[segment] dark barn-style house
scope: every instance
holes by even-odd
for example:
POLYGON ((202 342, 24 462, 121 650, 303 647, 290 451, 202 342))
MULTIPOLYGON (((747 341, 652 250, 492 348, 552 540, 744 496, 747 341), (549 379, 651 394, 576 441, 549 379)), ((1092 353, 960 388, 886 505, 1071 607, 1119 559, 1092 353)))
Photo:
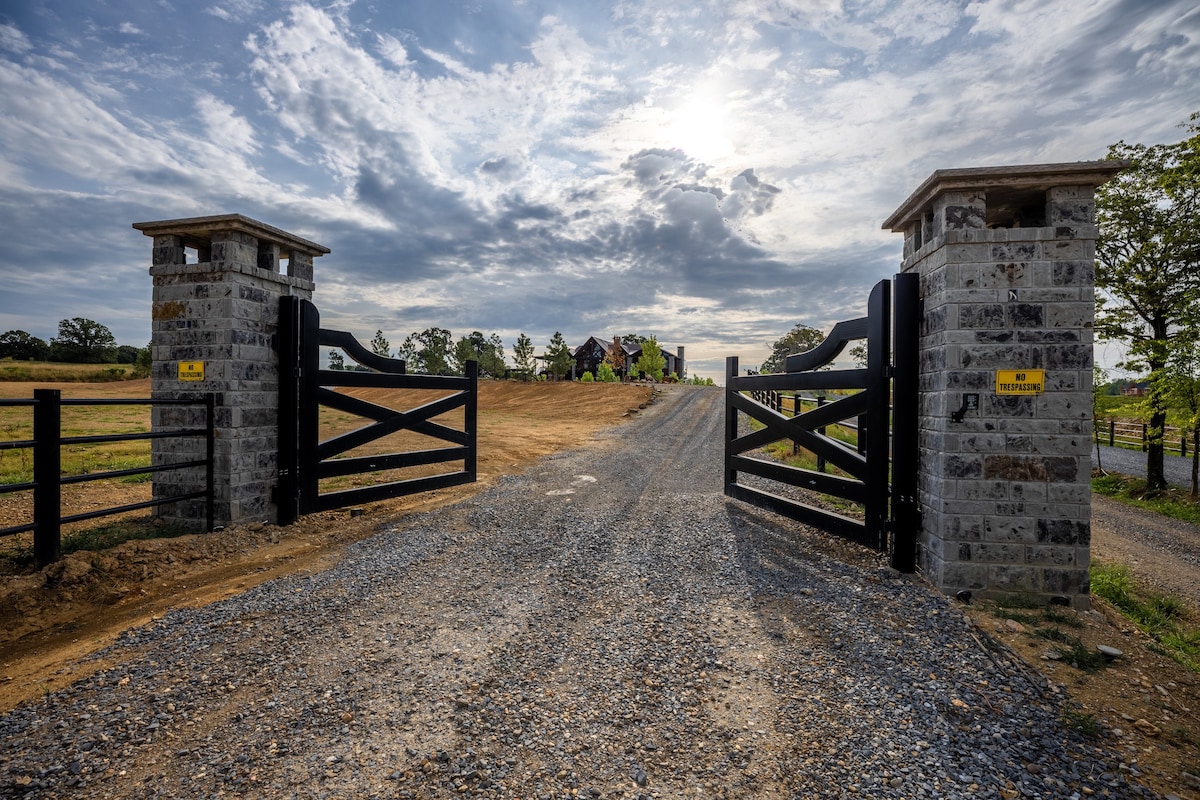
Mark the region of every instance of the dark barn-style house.
MULTIPOLYGON (((592 336, 572 351, 573 363, 571 379, 577 379, 587 372, 596 375, 612 344, 612 340, 592 336)), ((681 346, 673 353, 660 344, 665 364, 663 371, 664 376, 674 375, 680 380, 685 380, 685 348, 681 346)), ((642 345, 638 343, 621 343, 624 354, 624 366, 614 370, 619 378, 623 380, 630 374, 642 352, 642 345)))

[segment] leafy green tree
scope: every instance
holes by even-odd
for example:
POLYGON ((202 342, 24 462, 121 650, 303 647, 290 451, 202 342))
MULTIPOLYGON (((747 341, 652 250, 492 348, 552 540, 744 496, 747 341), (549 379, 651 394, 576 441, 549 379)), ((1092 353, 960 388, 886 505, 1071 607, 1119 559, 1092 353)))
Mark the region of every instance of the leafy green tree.
POLYGON ((406 369, 411 373, 438 375, 455 374, 451 362, 453 350, 452 334, 449 330, 435 326, 428 328, 421 332, 414 332, 407 337, 397 353, 407 362, 406 369))
POLYGON ((370 348, 371 352, 382 357, 387 358, 391 358, 390 349, 390 343, 384 336, 381 330, 377 330, 370 344, 370 348))
POLYGON ((485 337, 480 331, 474 331, 467 336, 461 337, 455 344, 453 355, 454 362, 460 373, 464 372, 468 361, 478 361, 479 377, 504 378, 507 368, 504 358, 502 341, 498 335, 494 333, 489 337, 485 337))
POLYGON ((547 368, 554 379, 560 379, 569 373, 572 365, 572 354, 561 333, 556 331, 552 337, 546 352, 547 368))
POLYGON ((15 360, 46 360, 49 354, 49 346, 45 341, 22 330, 10 330, 0 335, 0 358, 11 358, 15 360))
POLYGON ((1146 481, 1150 489, 1165 488, 1163 445, 1171 355, 1180 336, 1185 335, 1189 318, 1200 300, 1200 115, 1193 115, 1187 129, 1191 136, 1177 143, 1150 146, 1120 142, 1109 147, 1108 158, 1127 160, 1129 167, 1096 191, 1097 219, 1100 229, 1096 247, 1097 331, 1102 338, 1124 340, 1128 345, 1128 356, 1122 367, 1149 375, 1146 481))
POLYGON ((345 363, 343 353, 339 350, 332 350, 329 354, 328 358, 329 370, 340 371, 345 370, 345 363))
POLYGON ((1164 389, 1173 406, 1184 410, 1186 417, 1183 427, 1184 433, 1190 433, 1192 454, 1190 491, 1193 499, 1200 497, 1200 329, 1192 328, 1192 335, 1179 337, 1169 359, 1164 389))
POLYGON ((141 378, 150 377, 153 364, 152 348, 149 343, 148 345, 138 350, 134 365, 133 373, 134 377, 141 378))
POLYGON ((534 346, 531 339, 524 333, 520 333, 513 348, 514 370, 517 378, 523 381, 530 381, 535 376, 534 346))
POLYGON ((662 382, 666 361, 655 337, 651 336, 643 342, 641 352, 634 367, 643 375, 648 375, 658 382, 662 382))
POLYGON ((489 377, 504 378, 508 371, 502 340, 497 333, 493 333, 489 337, 481 359, 481 366, 489 377))
POLYGON ((760 372, 764 374, 781 372, 785 370, 787 356, 812 350, 825 340, 825 334, 816 328, 798 323, 795 327, 772 345, 771 355, 760 365, 760 372))
POLYGON ((607 361, 603 361, 599 366, 597 370, 596 381, 608 383, 619 381, 617 375, 612 366, 611 367, 607 361))
POLYGON ((69 319, 59 321, 59 335, 51 340, 50 349, 50 360, 72 363, 115 363, 118 346, 110 330, 105 326, 92 320, 77 317, 69 319))
MULTIPOLYGON (((470 338, 464 336, 455 342, 452 354, 452 359, 454 370, 459 374, 465 374, 467 361, 478 361, 478 353, 472 345, 470 338)), ((481 378, 483 375, 482 368, 479 372, 481 378)), ((474 333, 483 336, 478 331, 474 333)))
POLYGON ((121 364, 132 364, 136 363, 137 357, 139 352, 139 348, 129 345, 118 345, 116 352, 116 363, 121 364))

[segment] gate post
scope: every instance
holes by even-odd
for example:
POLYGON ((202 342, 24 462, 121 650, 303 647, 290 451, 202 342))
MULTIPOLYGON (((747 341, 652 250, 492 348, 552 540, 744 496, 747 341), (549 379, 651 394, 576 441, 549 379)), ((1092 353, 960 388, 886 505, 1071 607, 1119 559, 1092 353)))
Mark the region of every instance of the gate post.
POLYGON ((1120 161, 936 170, 882 226, 904 235, 902 272, 917 274, 923 307, 919 316, 919 566, 933 584, 951 594, 965 589, 981 595, 1017 592, 1047 597, 1066 596, 1077 608, 1089 605, 1091 407, 1095 226, 1094 191, 1123 167, 1120 161))
MULTIPOLYGON (((278 423, 280 380, 293 377, 281 374, 277 344, 280 298, 287 295, 310 299, 313 291, 313 260, 330 249, 241 215, 225 215, 136 223, 132 227, 153 238, 152 395, 161 400, 214 394, 214 521, 217 525, 274 519, 279 446, 278 423)), ((203 469, 154 473, 153 492, 156 499, 204 489, 203 469)), ((155 439, 151 450, 154 465, 203 458, 204 443, 187 439, 155 439)), ((155 407, 152 422, 155 432, 203 426, 198 408, 155 407)), ((193 529, 202 529, 206 511, 203 499, 163 506, 159 516, 193 529)))

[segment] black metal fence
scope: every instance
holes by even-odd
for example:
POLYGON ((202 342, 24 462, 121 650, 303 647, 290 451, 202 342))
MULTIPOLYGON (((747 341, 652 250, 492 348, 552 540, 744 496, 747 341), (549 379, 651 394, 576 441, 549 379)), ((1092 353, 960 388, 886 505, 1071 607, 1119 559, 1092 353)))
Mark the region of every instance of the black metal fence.
POLYGON ((890 553, 892 566, 905 572, 914 570, 919 522, 917 499, 917 375, 918 287, 915 274, 895 276, 896 297, 893 326, 892 281, 880 281, 869 295, 868 316, 838 323, 823 343, 809 352, 787 356, 784 373, 739 375, 737 357, 726 359, 725 494, 890 553), (819 459, 817 470, 790 466, 756 456, 754 452, 781 439, 811 451, 819 459), (864 519, 848 517, 790 494, 789 486, 863 505, 864 519), (867 366, 859 369, 822 371, 855 339, 867 339, 867 366), (807 411, 797 407, 796 393, 817 390, 857 390, 807 411), (851 423, 857 432, 854 446, 828 435, 827 428, 851 423), (738 480, 742 473, 785 489, 783 495, 738 480), (747 432, 739 424, 739 413, 763 427, 747 432), (836 466, 841 474, 827 474, 825 464, 836 466))
POLYGON ((321 328, 319 311, 311 302, 290 296, 282 298, 280 310, 280 352, 284 366, 280 397, 280 435, 279 525, 291 524, 301 515, 475 482, 477 475, 478 362, 467 361, 465 377, 406 374, 404 361, 374 355, 348 333, 321 328), (461 469, 337 491, 322 492, 320 480, 461 462, 461 469), (339 388, 406 390, 430 390, 446 394, 415 408, 400 410, 340 393, 339 388), (402 431, 410 431, 445 444, 435 448, 346 457, 348 452, 402 431), (322 441, 319 415, 322 406, 362 418, 363 427, 322 441), (371 371, 320 370, 320 346, 336 347, 371 371), (435 417, 462 409, 461 430, 434 421, 435 417))
POLYGON ((30 407, 33 415, 33 439, 0 441, 0 451, 26 449, 33 450, 32 481, 0 485, 0 494, 28 491, 34 493, 31 522, 0 529, 0 538, 33 531, 35 561, 40 567, 56 561, 61 557, 61 531, 63 525, 193 499, 207 499, 206 529, 213 528, 214 506, 213 496, 214 394, 198 396, 194 399, 161 400, 155 399, 64 399, 57 389, 37 389, 32 399, 0 399, 0 407, 30 407), (162 498, 62 516, 62 487, 94 481, 201 467, 206 469, 205 489, 166 498, 162 498), (73 436, 62 436, 62 407, 67 406, 116 406, 121 405, 180 406, 205 407, 207 421, 204 428, 151 432, 73 436), (206 458, 189 461, 67 476, 62 475, 62 447, 69 446, 184 437, 206 437, 206 458))

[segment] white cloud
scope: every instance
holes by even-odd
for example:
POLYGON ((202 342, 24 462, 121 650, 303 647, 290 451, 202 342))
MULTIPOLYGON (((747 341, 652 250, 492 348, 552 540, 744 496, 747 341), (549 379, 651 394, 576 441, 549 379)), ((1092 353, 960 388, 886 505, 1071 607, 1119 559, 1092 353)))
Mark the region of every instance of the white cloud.
POLYGON ((377 39, 380 52, 388 62, 397 67, 405 67, 410 66, 407 50, 403 44, 395 37, 385 34, 378 34, 377 39))
POLYGON ((11 24, 0 25, 0 48, 13 53, 22 54, 28 52, 33 48, 26 34, 11 24))
POLYGON ((208 140, 219 148, 243 154, 249 154, 257 149, 254 130, 246 119, 238 114, 232 106, 209 94, 205 94, 197 99, 197 111, 207 130, 208 140))
POLYGON ((481 8, 451 17, 439 4, 398 12, 388 4, 294 2, 281 11, 258 0, 223 0, 124 29, 64 21, 58 29, 0 25, 0 103, 0 205, 7 228, 37 239, 36 219, 70 216, 83 232, 99 206, 109 215, 214 213, 243 209, 335 248, 318 266, 319 300, 331 316, 371 318, 380 329, 402 317, 401 333, 435 324, 507 331, 593 333, 608 327, 648 330, 714 364, 730 349, 765 346, 798 321, 818 325, 858 313, 866 286, 895 267, 900 243, 878 224, 928 172, 936 168, 1099 157, 1111 141, 1169 141, 1195 104, 1200 14, 1192 3, 1099 0, 1086 10, 1067 0, 712 0, 673 5, 620 1, 605 21, 580 4, 481 8), (487 286, 464 304, 460 285, 487 286), (202 52, 193 49, 198 29, 208 38, 202 52))
POLYGON ((203 12, 225 21, 247 20, 256 16, 263 10, 265 6, 262 0, 224 0, 222 3, 206 7, 203 12))

